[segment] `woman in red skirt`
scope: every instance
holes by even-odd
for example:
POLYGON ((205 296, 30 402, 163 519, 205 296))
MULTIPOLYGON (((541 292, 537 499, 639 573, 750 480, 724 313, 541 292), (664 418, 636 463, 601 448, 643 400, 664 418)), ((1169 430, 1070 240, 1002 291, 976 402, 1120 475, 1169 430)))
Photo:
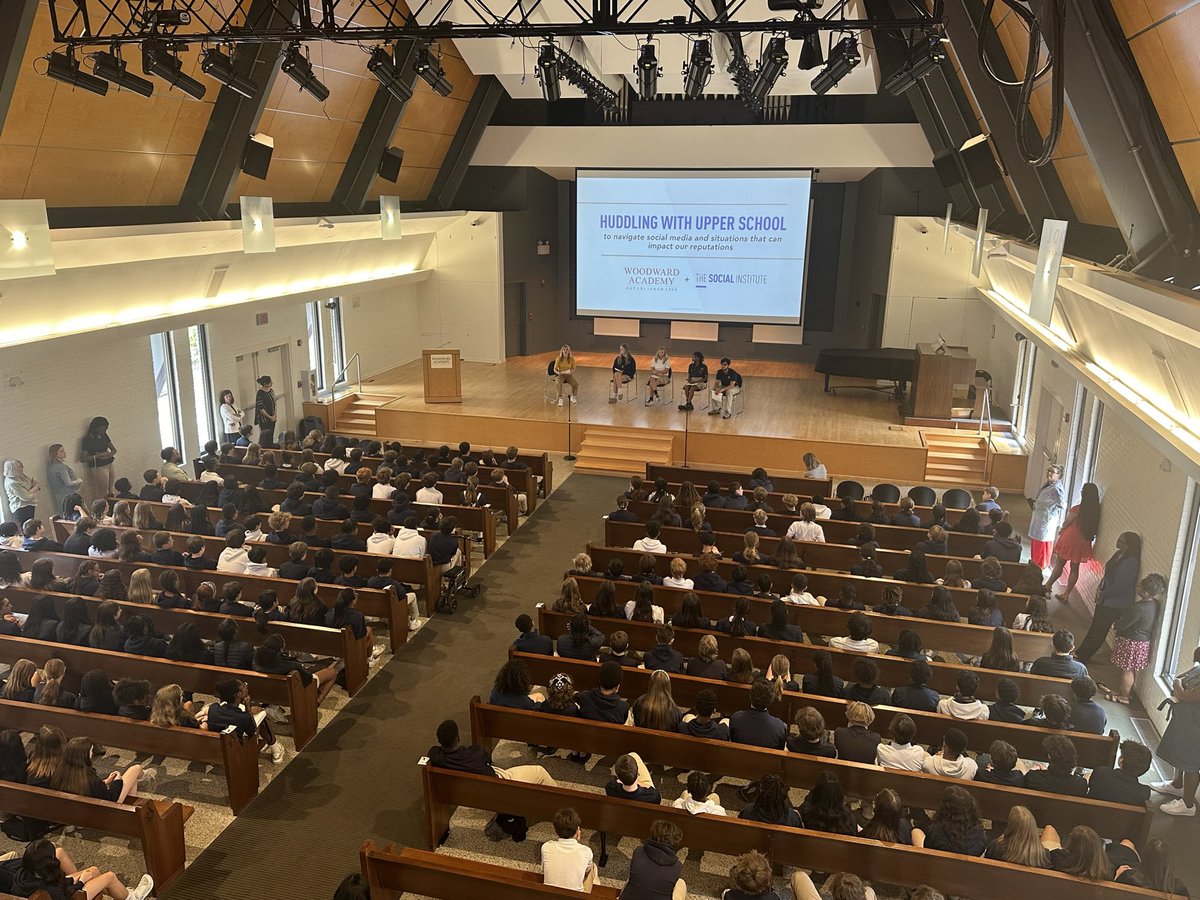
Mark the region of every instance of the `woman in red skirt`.
POLYGON ((1077 582, 1081 564, 1093 560, 1094 542, 1097 534, 1100 512, 1100 504, 1097 486, 1090 482, 1083 485, 1080 503, 1069 510, 1063 527, 1054 545, 1054 567, 1048 583, 1052 585, 1057 583, 1065 567, 1069 566, 1068 582, 1064 592, 1055 596, 1061 602, 1066 603, 1077 582))

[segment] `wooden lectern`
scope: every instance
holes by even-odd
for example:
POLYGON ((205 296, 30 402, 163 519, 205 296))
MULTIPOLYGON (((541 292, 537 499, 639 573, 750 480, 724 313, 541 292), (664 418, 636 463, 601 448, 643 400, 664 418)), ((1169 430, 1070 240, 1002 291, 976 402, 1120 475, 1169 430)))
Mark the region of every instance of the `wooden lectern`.
POLYGON ((462 401, 460 351, 456 349, 441 349, 437 350, 423 350, 422 357, 423 369, 424 403, 449 403, 462 401))
POLYGON ((934 352, 936 345, 927 343, 916 345, 916 361, 912 417, 917 418, 951 418, 955 385, 973 383, 976 369, 976 361, 965 348, 946 346, 943 353, 934 352))

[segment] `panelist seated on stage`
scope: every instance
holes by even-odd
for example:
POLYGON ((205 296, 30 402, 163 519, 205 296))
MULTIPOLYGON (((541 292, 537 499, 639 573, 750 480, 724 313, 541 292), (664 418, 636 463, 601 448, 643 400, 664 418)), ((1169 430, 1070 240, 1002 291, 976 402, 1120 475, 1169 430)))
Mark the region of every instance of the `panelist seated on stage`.
POLYGON ((622 386, 631 382, 636 376, 636 362, 626 344, 622 343, 612 365, 612 375, 610 389, 609 403, 616 403, 622 386))
POLYGON ((707 388, 709 377, 708 367, 704 361, 704 355, 699 351, 695 351, 692 355, 692 359, 688 367, 687 378, 682 388, 685 400, 678 407, 680 411, 689 411, 693 409, 692 398, 695 392, 707 388))
POLYGON ((720 414, 726 419, 731 418, 733 399, 742 390, 742 376, 731 367, 729 357, 721 358, 719 368, 715 376, 711 397, 713 405, 709 411, 709 416, 720 414))
POLYGON ((569 386, 568 395, 571 403, 577 403, 578 383, 573 373, 576 367, 576 361, 570 346, 565 344, 561 347, 558 355, 551 364, 550 373, 556 381, 556 387, 558 406, 563 406, 563 385, 569 386))
POLYGON ((644 404, 648 406, 657 400, 659 389, 671 381, 671 361, 665 346, 660 345, 650 363, 651 374, 647 382, 647 396, 644 404))

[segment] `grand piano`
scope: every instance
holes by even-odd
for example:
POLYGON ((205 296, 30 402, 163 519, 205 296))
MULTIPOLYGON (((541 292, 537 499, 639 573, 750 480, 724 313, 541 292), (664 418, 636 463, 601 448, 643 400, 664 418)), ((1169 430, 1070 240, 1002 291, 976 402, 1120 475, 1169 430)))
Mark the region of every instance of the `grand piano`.
MULTIPOLYGON (((890 381, 895 383, 894 393, 897 399, 902 398, 908 383, 914 379, 916 356, 914 349, 894 348, 862 349, 831 349, 819 350, 815 368, 816 372, 825 376, 824 391, 831 394, 830 377, 837 376, 890 381)), ((864 385, 851 385, 855 387, 869 387, 864 385)))

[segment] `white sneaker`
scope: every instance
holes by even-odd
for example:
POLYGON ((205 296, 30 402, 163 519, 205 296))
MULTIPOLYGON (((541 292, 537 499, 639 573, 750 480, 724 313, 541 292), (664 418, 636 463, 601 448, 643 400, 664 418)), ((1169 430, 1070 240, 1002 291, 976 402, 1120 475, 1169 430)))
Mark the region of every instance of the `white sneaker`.
POLYGON ((285 756, 285 750, 282 744, 277 741, 277 742, 269 746, 267 749, 273 763, 277 764, 282 762, 285 756))
POLYGON ((154 880, 148 873, 142 876, 137 886, 128 892, 128 900, 145 900, 152 892, 154 885, 154 880))
POLYGON ((563 398, 559 398, 557 402, 557 406, 560 407, 564 406, 563 402, 563 398))
POLYGON ((575 395, 571 395, 570 398, 570 402, 573 404, 577 403, 577 399, 575 395))
POLYGON ((1195 805, 1189 807, 1185 804, 1183 799, 1179 798, 1164 804, 1160 807, 1160 811, 1168 815, 1182 817, 1195 817, 1197 809, 1195 805))
POLYGON ((1152 791, 1163 794, 1179 798, 1183 797, 1183 791, 1181 787, 1177 787, 1170 781, 1153 782, 1149 786, 1152 791))

